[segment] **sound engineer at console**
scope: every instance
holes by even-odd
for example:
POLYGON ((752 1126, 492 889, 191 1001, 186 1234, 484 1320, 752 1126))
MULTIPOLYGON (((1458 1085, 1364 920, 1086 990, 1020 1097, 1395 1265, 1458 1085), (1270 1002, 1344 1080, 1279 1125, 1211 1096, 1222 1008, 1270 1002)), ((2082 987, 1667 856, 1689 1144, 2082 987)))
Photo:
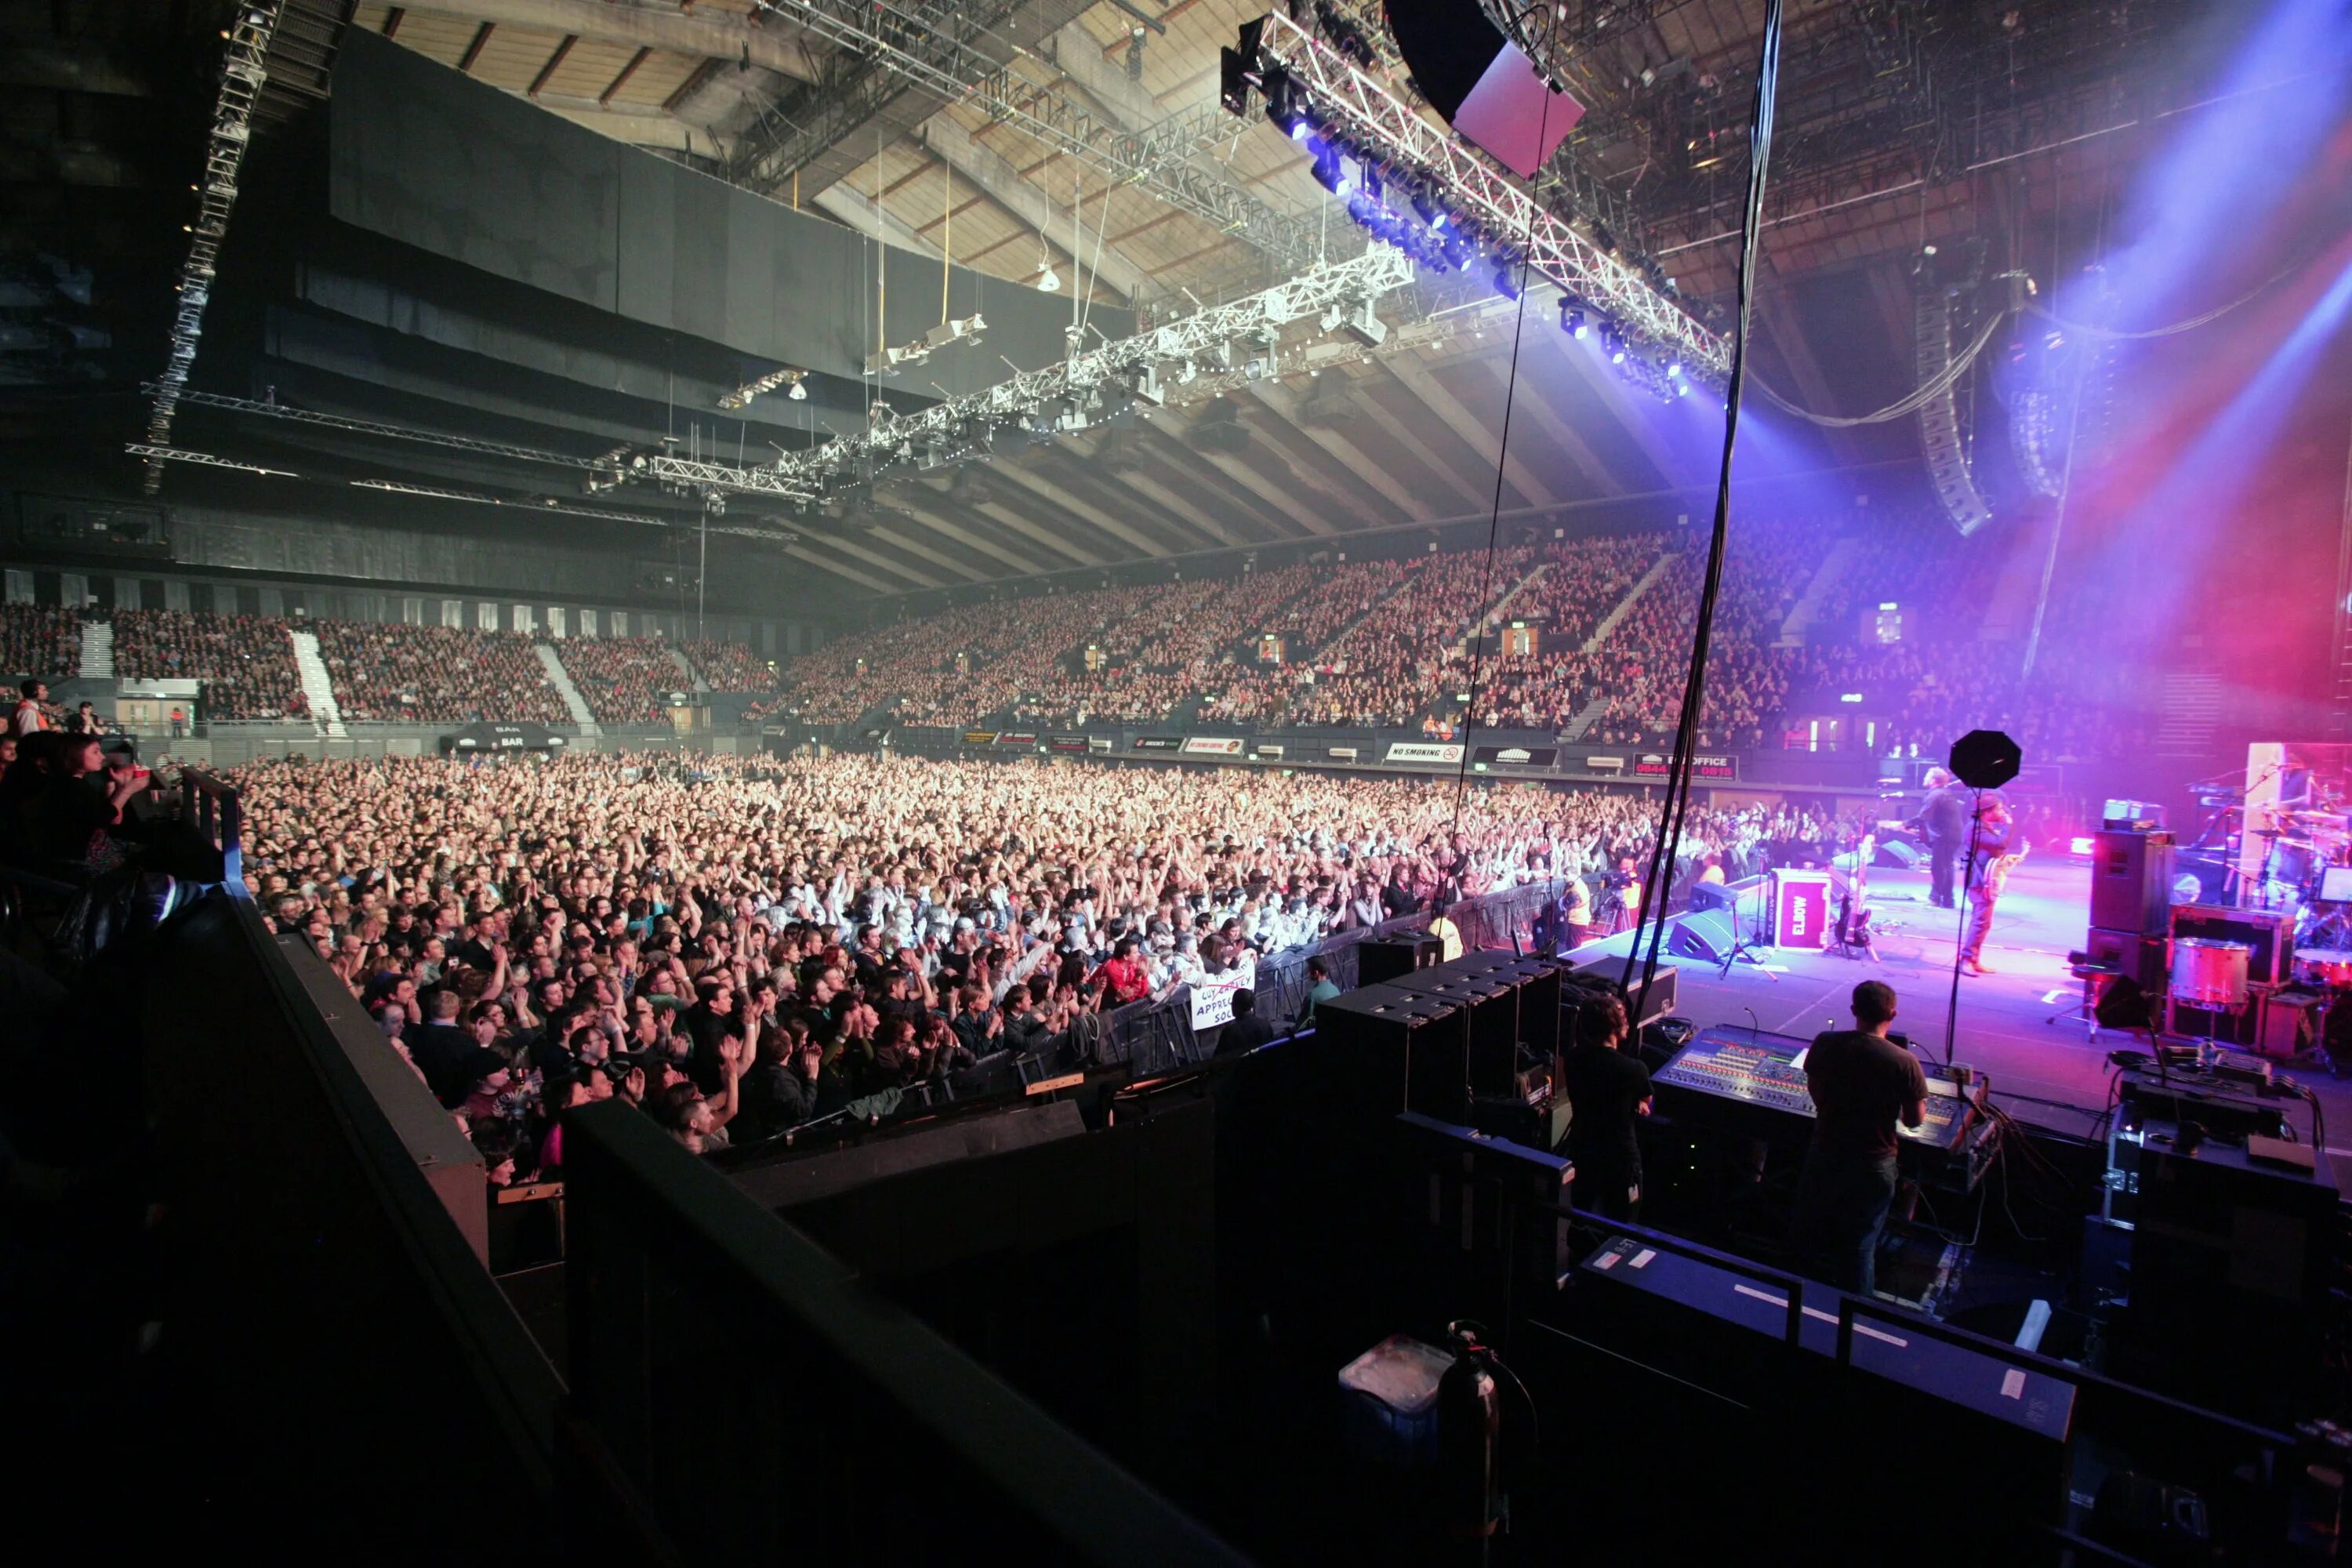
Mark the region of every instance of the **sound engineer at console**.
POLYGON ((1811 1146, 1800 1183, 1792 1222, 1792 1239, 1803 1274, 1864 1297, 1874 1291, 1875 1251, 1897 1184, 1897 1118, 1906 1126, 1919 1127, 1926 1118, 1927 1079, 1916 1057, 1887 1037, 1897 1012, 1894 988, 1874 979, 1856 985, 1850 1000, 1856 1028, 1817 1035, 1804 1058, 1804 1073, 1816 1112, 1811 1146))

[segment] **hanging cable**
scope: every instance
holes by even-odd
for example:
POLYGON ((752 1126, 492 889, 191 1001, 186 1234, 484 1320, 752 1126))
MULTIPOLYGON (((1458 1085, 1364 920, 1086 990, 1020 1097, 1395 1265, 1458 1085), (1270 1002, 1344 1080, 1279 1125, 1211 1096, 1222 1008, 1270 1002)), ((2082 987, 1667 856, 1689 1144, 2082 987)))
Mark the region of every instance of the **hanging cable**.
MULTIPOLYGON (((1452 825, 1453 833, 1458 834, 1466 795, 1472 731, 1475 723, 1486 660, 1484 615, 1493 586, 1498 547, 1500 512, 1506 477, 1511 419, 1516 398, 1518 363, 1523 340, 1528 287, 1530 279, 1532 237, 1535 216, 1531 207, 1519 264, 1512 346, 1495 469, 1495 484, 1490 509, 1490 529, 1478 602, 1482 618, 1473 628, 1471 677, 1466 688, 1468 701, 1464 713, 1462 754, 1457 764, 1457 786, 1452 825)), ((1546 93, 1539 123, 1538 145, 1546 139, 1553 94, 1546 93)))
MULTIPOLYGON (((1706 664, 1727 551, 1734 453, 1744 388, 1765 189, 1767 185, 1782 32, 1782 0, 1766 0, 1751 132, 1751 161, 1742 227, 1736 327, 1731 342, 1731 365, 1726 397, 1726 420, 1713 523, 1694 635, 1694 647, 1670 764, 1656 850, 1644 882, 1640 921, 1654 921, 1633 1016, 1642 1017, 1658 963, 1665 925, 1665 909, 1690 797, 1700 710, 1705 699, 1706 664)), ((1620 983, 1629 989, 1636 952, 1630 949, 1620 983)), ((1633 950, 1641 945, 1641 925, 1637 921, 1633 950)))
MULTIPOLYGON (((1820 414, 1799 405, 1771 387, 1759 375, 1754 379, 1758 388, 1766 399, 1783 411, 1823 427, 1841 428, 1884 423, 1908 416, 1948 390, 1972 366, 2010 313, 2006 309, 1990 313, 1974 339, 1945 369, 1898 401, 1867 414, 1849 416, 1820 414)), ((2022 274, 2002 273, 1993 280, 1999 281, 2022 274)))

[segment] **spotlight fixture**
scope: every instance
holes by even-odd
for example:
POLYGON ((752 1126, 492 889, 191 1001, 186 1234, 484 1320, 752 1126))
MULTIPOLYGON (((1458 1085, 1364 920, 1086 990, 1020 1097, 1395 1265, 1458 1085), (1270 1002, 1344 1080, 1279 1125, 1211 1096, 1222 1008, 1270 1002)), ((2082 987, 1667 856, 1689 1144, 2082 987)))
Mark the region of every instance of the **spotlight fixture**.
POLYGON ((1450 215, 1427 196, 1417 194, 1411 198, 1411 205, 1414 212, 1429 228, 1434 231, 1442 231, 1448 226, 1450 215))
POLYGON ((1612 350, 1610 356, 1612 364, 1622 364, 1626 359, 1626 350, 1621 345, 1612 350))
POLYGON ((1061 287, 1061 278, 1048 260, 1044 266, 1034 284, 1035 288, 1042 292, 1051 293, 1058 291, 1061 287))
POLYGON ((1583 309, 1570 299, 1563 298, 1560 303, 1560 322, 1562 330, 1574 339, 1582 340, 1588 335, 1589 328, 1586 314, 1583 309))
POLYGON ((1666 370, 1666 374, 1671 378, 1679 378, 1683 373, 1683 368, 1679 361, 1669 362, 1666 370))
POLYGON ((1513 270, 1513 264, 1505 258, 1497 266, 1493 275, 1496 292, 1507 301, 1517 301, 1520 297, 1521 289, 1513 270))
POLYGON ((806 371, 792 368, 780 368, 742 384, 718 400, 718 406, 728 409, 739 409, 747 406, 758 396, 774 390, 780 386, 789 386, 788 396, 795 400, 804 400, 807 395, 799 384, 806 371))
POLYGON ((795 376, 792 381, 787 395, 789 401, 807 401, 808 395, 800 377, 795 376))

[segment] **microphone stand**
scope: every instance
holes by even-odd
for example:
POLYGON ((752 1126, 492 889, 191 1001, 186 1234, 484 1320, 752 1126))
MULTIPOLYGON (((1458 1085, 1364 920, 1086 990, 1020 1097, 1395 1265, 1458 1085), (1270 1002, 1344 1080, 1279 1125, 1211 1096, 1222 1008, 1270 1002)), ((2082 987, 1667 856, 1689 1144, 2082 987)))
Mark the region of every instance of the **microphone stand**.
POLYGON ((1970 900, 1981 825, 1982 787, 1975 787, 1968 857, 1963 864, 1959 921, 1948 1007, 1947 1030, 1944 1064, 1948 1070, 1955 1056, 1958 997, 1969 924, 1973 913, 1970 900))

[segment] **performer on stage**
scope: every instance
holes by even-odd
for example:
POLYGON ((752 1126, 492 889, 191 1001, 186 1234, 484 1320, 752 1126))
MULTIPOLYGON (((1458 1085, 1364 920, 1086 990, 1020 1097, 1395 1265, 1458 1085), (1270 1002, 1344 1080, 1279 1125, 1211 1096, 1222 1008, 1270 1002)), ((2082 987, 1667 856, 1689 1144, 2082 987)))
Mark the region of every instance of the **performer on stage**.
POLYGON ((1955 909, 1954 868, 1956 861, 1965 850, 1969 836, 1969 793, 1946 768, 1931 767, 1922 780, 1927 793, 1917 814, 1906 825, 1919 829, 1927 843, 1931 876, 1931 902, 1937 908, 1955 909))
POLYGON ((1959 955, 1962 972, 1977 976, 1993 973, 1981 960, 1983 946, 1991 928, 1993 912, 2010 870, 2024 856, 2028 845, 2015 831, 2015 824, 2005 800, 1988 791, 1979 804, 1967 878, 1969 916, 1959 955))

